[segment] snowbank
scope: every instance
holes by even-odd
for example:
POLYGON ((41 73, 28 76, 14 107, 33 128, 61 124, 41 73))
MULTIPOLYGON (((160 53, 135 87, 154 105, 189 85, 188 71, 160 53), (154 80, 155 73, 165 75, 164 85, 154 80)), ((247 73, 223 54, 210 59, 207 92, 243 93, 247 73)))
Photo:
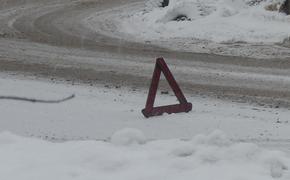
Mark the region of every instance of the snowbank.
POLYGON ((140 39, 151 40, 177 38, 189 38, 199 40, 204 40, 221 43, 222 42, 240 42, 263 43, 268 43, 281 42, 290 36, 290 17, 276 11, 269 11, 265 10, 266 6, 274 2, 279 2, 283 0, 276 1, 270 0, 253 5, 252 0, 170 0, 169 6, 162 8, 157 5, 159 0, 149 0, 145 9, 141 12, 135 14, 124 21, 121 26, 122 31, 130 34, 140 39), (180 15, 185 15, 192 21, 173 21, 180 15))
POLYGON ((124 129, 123 129, 114 133, 111 138, 111 142, 114 144, 118 145, 122 145, 139 144, 144 144, 146 142, 146 138, 142 131, 135 129, 130 128, 126 128, 124 129))
POLYGON ((94 179, 107 180, 112 179, 129 180, 144 179, 159 180, 161 179, 174 180, 178 179, 183 180, 189 179, 208 180, 216 179, 229 180, 245 180, 249 179, 260 180, 270 180, 275 179, 288 180, 290 176, 288 169, 290 165, 290 158, 281 152, 265 150, 260 148, 254 144, 242 143, 234 143, 228 140, 222 132, 217 131, 207 135, 199 135, 188 141, 183 141, 176 139, 166 140, 150 141, 145 144, 139 145, 118 146, 109 142, 93 141, 79 141, 60 143, 53 143, 40 140, 20 137, 6 132, 0 134, 0 179, 19 180, 29 180, 36 179, 49 180, 53 179, 70 180, 75 179, 83 180, 94 179))

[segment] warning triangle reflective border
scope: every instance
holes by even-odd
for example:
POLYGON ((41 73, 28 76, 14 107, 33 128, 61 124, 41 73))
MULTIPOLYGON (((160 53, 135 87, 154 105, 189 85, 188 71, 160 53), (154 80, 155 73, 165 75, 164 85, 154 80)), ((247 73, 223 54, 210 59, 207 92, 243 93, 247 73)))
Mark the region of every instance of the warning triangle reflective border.
POLYGON ((142 110, 143 115, 148 118, 149 117, 161 115, 164 113, 168 113, 169 114, 173 113, 188 112, 192 110, 192 104, 188 102, 187 101, 183 93, 180 88, 169 69, 166 63, 163 58, 157 58, 153 75, 151 85, 149 91, 145 109, 142 110), (178 104, 168 105, 164 106, 154 107, 154 104, 158 87, 158 86, 160 79, 161 72, 163 73, 166 79, 173 91, 175 95, 180 103, 178 104))

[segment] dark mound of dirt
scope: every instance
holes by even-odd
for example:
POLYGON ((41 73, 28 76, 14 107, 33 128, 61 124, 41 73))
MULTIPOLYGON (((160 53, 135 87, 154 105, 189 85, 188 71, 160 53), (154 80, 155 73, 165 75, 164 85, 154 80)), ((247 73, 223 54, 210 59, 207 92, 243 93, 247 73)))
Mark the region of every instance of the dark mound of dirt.
POLYGON ((285 14, 289 15, 290 13, 290 0, 285 0, 285 1, 281 6, 279 10, 279 12, 285 13, 285 14))

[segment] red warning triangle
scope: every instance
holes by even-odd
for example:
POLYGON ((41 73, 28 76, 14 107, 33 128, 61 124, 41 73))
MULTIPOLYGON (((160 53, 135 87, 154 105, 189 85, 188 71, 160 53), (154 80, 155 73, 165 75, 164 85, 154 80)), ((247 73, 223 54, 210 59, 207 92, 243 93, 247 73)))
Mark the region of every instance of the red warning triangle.
POLYGON ((167 65, 163 58, 157 58, 151 84, 149 91, 145 109, 142 110, 143 115, 148 118, 148 117, 162 115, 163 113, 167 113, 169 114, 174 113, 187 112, 191 111, 192 107, 192 104, 188 102, 187 101, 179 86, 174 78, 167 65), (163 73, 174 93, 180 103, 181 104, 176 104, 164 106, 154 107, 153 108, 154 104, 156 95, 159 82, 160 78, 161 72, 163 73))

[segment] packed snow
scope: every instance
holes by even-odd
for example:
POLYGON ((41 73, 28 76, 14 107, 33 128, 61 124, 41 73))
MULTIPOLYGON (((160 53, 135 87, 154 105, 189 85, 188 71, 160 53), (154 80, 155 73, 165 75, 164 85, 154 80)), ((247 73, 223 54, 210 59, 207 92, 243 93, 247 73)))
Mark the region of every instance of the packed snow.
MULTIPOLYGON (((143 143, 116 145, 110 142, 96 141, 76 141, 60 143, 54 143, 36 139, 20 137, 7 132, 0 133, 0 179, 19 180, 29 180, 36 179, 49 180, 53 179, 70 180, 74 179, 79 180, 90 180, 94 179, 107 180, 114 180, 118 179, 125 180, 147 179, 156 180, 164 179, 171 180, 190 180, 194 179, 205 180, 219 179, 226 180, 271 180, 275 179, 284 180, 289 180, 290 176, 289 168, 290 166, 290 157, 283 152, 266 150, 250 143, 235 143, 229 140, 226 135, 219 131, 215 131, 207 135, 201 134, 194 137, 187 141, 177 140, 179 139, 147 141, 143 143)), ((139 139, 139 133, 135 134, 131 129, 114 133, 129 139, 139 139)), ((139 132, 139 130, 134 130, 134 132, 139 132)))
MULTIPOLYGON (((96 86, 89 87, 76 84, 59 84, 55 82, 47 82, 17 78, 13 76, 2 74, 0 81, 0 95, 11 95, 43 99, 54 99, 64 97, 72 93, 76 95, 75 99, 58 104, 45 104, 22 102, 7 100, 0 100, 1 115, 0 128, 0 179, 18 180, 47 179, 60 179, 65 180, 78 179, 83 180, 100 179, 104 180, 123 179, 129 180, 144 179, 178 179, 185 180, 189 179, 210 180, 214 179, 233 180, 245 180, 249 179, 262 180, 271 180, 275 179, 286 180, 290 179, 290 158, 288 153, 290 148, 288 141, 289 133, 289 110, 281 108, 276 109, 229 102, 201 97, 186 95, 193 104, 193 111, 189 113, 166 115, 149 119, 144 118, 140 111, 143 107, 146 99, 146 92, 136 91, 120 88, 107 88, 96 86), (261 147, 252 143, 257 142, 261 147)), ((162 105, 176 101, 170 94, 164 95, 159 94, 158 100, 162 105)))
POLYGON ((148 1, 133 2, 127 5, 96 12, 83 19, 82 24, 93 31, 103 35, 113 37, 122 40, 137 42, 149 45, 158 46, 172 50, 184 52, 206 53, 233 56, 240 56, 260 59, 283 58, 290 58, 289 46, 290 38, 290 16, 277 11, 283 0, 264 0, 259 3, 253 3, 254 0, 169 0, 169 6, 162 8, 160 5, 161 0, 146 0, 148 1), (183 19, 177 16, 186 16, 187 18, 183 19))
POLYGON ((120 145, 139 144, 144 144, 146 142, 146 138, 142 131, 135 129, 130 128, 127 128, 123 129, 114 133, 111 138, 111 141, 113 144, 120 145))
POLYGON ((251 3, 251 0, 172 0, 169 1, 169 6, 163 8, 158 6, 158 0, 149 0, 143 11, 136 13, 123 22, 123 26, 119 27, 124 29, 124 31, 137 37, 148 40, 178 38, 190 38, 200 40, 206 40, 221 43, 240 42, 263 43, 272 43, 281 42, 290 36, 290 16, 279 12, 266 10, 268 6, 274 3, 281 3, 282 0, 275 1, 271 0, 267 0, 256 4, 251 3), (175 19, 180 15, 188 17, 183 21, 176 21, 175 19))
MULTIPOLYGON (((70 84, 57 81, 38 80, 33 77, 17 77, 5 74, 0 74, 0 96, 13 96, 40 99, 56 99, 75 94, 75 98, 64 102, 55 104, 35 103, 1 99, 0 104, 1 113, 0 124, 0 180, 49 180, 54 179, 69 180, 73 179, 86 180, 98 179, 103 180, 113 180, 117 179, 126 180, 163 180, 189 179, 208 180, 216 179, 227 180, 290 180, 290 174, 289 109, 264 105, 259 106, 243 102, 233 102, 192 94, 185 94, 189 101, 193 103, 193 111, 186 113, 166 115, 149 119, 144 118, 140 111, 144 106, 146 99, 147 91, 117 86, 105 85, 105 87, 98 85, 85 86, 74 82, 70 84)), ((125 31, 141 39, 186 38, 200 39, 219 43, 244 41, 252 43, 271 43, 280 42, 289 36, 288 17, 279 13, 265 11, 265 6, 273 1, 268 1, 255 5, 249 5, 248 1, 212 0, 199 1, 195 0, 171 0, 169 6, 164 8, 157 7, 153 1, 148 1, 145 10, 128 17, 122 24, 125 31), (180 14, 184 17, 183 21, 175 21, 180 14), (190 29, 195 29, 194 33, 190 29)), ((176 99, 171 92, 163 94, 158 92, 158 104, 166 104, 177 103, 176 99)), ((278 76, 267 76, 272 79, 278 76)))
MULTIPOLYGON (((188 139, 200 133, 208 133, 216 129, 220 129, 226 133, 229 138, 238 141, 256 141, 261 143, 282 144, 288 144, 290 123, 289 122, 289 110, 282 107, 278 108, 263 106, 257 106, 244 103, 239 103, 210 98, 196 95, 186 94, 187 100, 193 104, 193 110, 188 113, 184 113, 160 116, 147 119, 142 115, 141 110, 145 107, 146 97, 148 92, 143 90, 132 90, 122 87, 106 86, 88 86, 78 85, 75 81, 74 85, 70 84, 61 84, 54 82, 42 82, 34 79, 30 80, 12 77, 9 75, 0 74, 0 95, 25 97, 39 99, 60 99, 75 93, 75 98, 69 101, 57 104, 46 104, 7 100, 0 100, 0 106, 1 112, 0 131, 10 131, 19 135, 37 137, 54 141, 79 140, 86 140, 97 139, 106 140, 117 130, 125 128, 136 128, 144 132, 149 139, 168 139, 173 138, 188 139)), ((123 133, 117 135, 114 141, 117 144, 130 144, 134 143, 139 144, 144 142, 144 137, 141 132, 129 131, 125 131, 124 136, 131 135, 135 137, 137 133, 139 138, 134 140, 122 139, 123 133)), ((177 100, 171 91, 167 94, 162 94, 158 91, 156 105, 176 104, 177 100)))

